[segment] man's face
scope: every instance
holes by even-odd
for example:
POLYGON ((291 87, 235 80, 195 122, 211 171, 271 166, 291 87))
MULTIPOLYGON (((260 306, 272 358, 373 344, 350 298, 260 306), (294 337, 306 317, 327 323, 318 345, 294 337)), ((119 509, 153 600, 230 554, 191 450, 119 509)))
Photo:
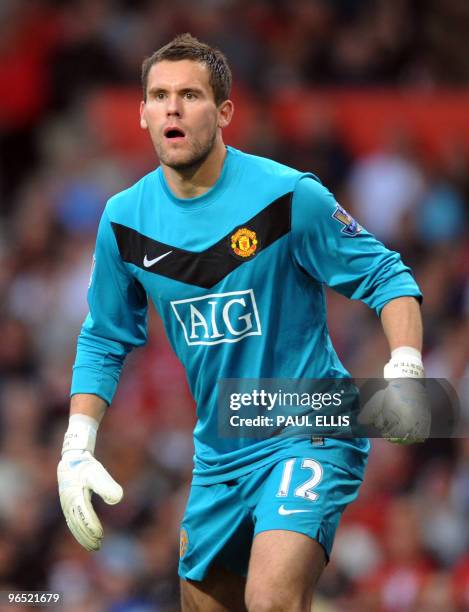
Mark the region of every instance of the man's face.
POLYGON ((215 103, 213 91, 209 83, 209 73, 207 67, 201 63, 190 60, 170 61, 164 60, 153 65, 148 73, 147 94, 146 102, 141 102, 141 126, 148 129, 157 154, 162 163, 174 169, 184 169, 196 166, 204 160, 213 148, 219 127, 223 127, 220 123, 220 112, 215 103))

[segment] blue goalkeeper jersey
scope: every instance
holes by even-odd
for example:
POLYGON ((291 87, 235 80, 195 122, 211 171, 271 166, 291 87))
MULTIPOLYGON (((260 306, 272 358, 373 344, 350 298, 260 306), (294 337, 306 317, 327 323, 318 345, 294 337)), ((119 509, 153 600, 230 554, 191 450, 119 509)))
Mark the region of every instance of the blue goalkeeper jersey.
MULTIPOLYGON (((219 436, 217 413, 217 381, 226 378, 345 378, 349 376, 334 351, 327 328, 324 284, 350 298, 362 300, 379 314, 385 303, 399 296, 421 296, 413 277, 396 252, 390 251, 350 217, 315 176, 229 147, 219 180, 207 193, 192 199, 178 199, 169 188, 159 167, 128 189, 112 197, 106 205, 99 227, 88 296, 89 310, 78 339, 71 394, 92 392, 111 404, 127 352, 147 341, 147 301, 152 300, 164 323, 168 339, 185 368, 190 388, 197 405, 197 422, 194 432, 194 482, 213 483, 231 479, 269 463, 272 454, 290 456, 294 438, 274 437, 261 440, 219 436)), ((328 461, 361 474, 368 450, 368 441, 357 439, 341 440, 327 439, 328 461)))

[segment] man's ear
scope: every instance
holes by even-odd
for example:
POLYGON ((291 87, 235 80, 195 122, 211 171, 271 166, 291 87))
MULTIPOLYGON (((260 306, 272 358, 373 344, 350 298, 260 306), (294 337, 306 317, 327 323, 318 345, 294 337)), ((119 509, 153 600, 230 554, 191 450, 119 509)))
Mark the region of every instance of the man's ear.
POLYGON ((230 123, 232 119, 234 111, 234 103, 230 100, 226 100, 220 104, 219 109, 218 127, 222 129, 227 127, 230 123))
POLYGON ((148 127, 147 122, 144 116, 145 105, 145 101, 141 101, 140 106, 140 127, 143 129, 147 129, 148 127))

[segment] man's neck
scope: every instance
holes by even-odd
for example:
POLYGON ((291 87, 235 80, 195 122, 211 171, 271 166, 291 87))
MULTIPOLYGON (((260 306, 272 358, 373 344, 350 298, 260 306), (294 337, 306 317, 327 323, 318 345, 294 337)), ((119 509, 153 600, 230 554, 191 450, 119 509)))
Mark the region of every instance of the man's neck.
POLYGON ((212 150, 207 157, 199 166, 183 170, 178 170, 162 164, 162 168, 168 185, 171 190, 176 197, 183 199, 193 198, 202 195, 214 186, 221 174, 227 151, 223 142, 219 139, 215 144, 212 150))

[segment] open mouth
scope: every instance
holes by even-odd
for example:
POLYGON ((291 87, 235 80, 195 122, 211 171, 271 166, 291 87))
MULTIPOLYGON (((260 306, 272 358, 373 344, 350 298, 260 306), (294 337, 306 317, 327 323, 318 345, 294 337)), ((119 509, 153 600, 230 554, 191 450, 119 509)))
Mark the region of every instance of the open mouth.
POLYGON ((183 138, 185 137, 185 133, 180 128, 170 127, 171 128, 166 128, 164 132, 165 137, 169 139, 176 139, 183 138))

